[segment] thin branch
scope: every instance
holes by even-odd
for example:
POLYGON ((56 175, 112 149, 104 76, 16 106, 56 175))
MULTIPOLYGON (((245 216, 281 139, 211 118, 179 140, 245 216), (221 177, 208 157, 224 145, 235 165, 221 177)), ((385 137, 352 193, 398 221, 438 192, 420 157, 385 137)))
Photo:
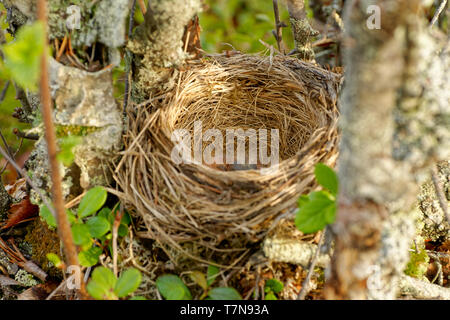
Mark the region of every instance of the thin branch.
MULTIPOLYGON (((3 143, 5 147, 6 151, 11 158, 14 159, 15 157, 15 156, 12 152, 5 138, 1 132, 1 129, 0 131, 0 137, 3 142, 3 143)), ((22 177, 19 171, 16 169, 17 176, 20 178, 22 177)), ((2 172, 3 174, 3 169, 2 172)))
POLYGON ((447 3, 447 0, 442 0, 442 1, 439 7, 435 13, 435 14, 431 22, 429 27, 431 28, 437 21, 440 15, 443 11, 447 3))
POLYGON ((47 200, 47 199, 37 187, 29 177, 27 173, 23 170, 20 167, 6 152, 3 148, 0 147, 0 153, 16 170, 20 172, 22 176, 26 179, 27 182, 30 186, 39 196, 42 200, 43 202, 54 216, 56 217, 56 213, 53 207, 47 200))
POLYGON ((31 140, 37 140, 39 139, 39 135, 37 134, 28 134, 19 130, 18 128, 14 128, 13 131, 14 134, 19 138, 21 138, 31 140))
POLYGON ((447 200, 446 199, 443 191, 438 178, 437 173, 435 168, 433 168, 432 171, 432 179, 435 189, 436 194, 438 198, 440 206, 448 223, 449 225, 450 223, 450 216, 448 210, 447 200))
MULTIPOLYGON (((282 25, 280 21, 280 17, 278 4, 278 0, 273 0, 273 5, 275 20, 275 37, 277 42, 278 48, 279 51, 282 52, 282 25)), ((284 49, 283 52, 284 54, 284 49)))
POLYGON ((139 1, 139 5, 141 10, 144 16, 146 14, 147 10, 147 8, 146 8, 144 0, 139 0, 138 3, 139 1))
POLYGON ((318 260, 325 233, 327 232, 327 228, 325 228, 320 237, 315 254, 311 262, 308 272, 307 276, 303 282, 301 290, 299 294, 298 295, 297 300, 304 300, 306 296, 309 291, 309 286, 310 280, 317 262, 318 260))
POLYGON ((4 100, 6 96, 6 94, 10 84, 10 83, 9 79, 5 84, 3 89, 2 90, 0 94, 0 102, 1 104, 4 100))
POLYGON ((112 238, 113 258, 113 271, 116 277, 118 276, 117 259, 118 255, 117 250, 117 245, 118 231, 123 214, 123 208, 121 203, 119 209, 116 213, 112 231, 112 238))
MULTIPOLYGON (((125 87, 125 91, 123 105, 123 114, 125 118, 127 114, 127 109, 129 97, 129 92, 130 72, 131 64, 132 62, 130 58, 129 65, 126 72, 125 87)), ((130 39, 131 38, 134 24, 134 17, 136 6, 136 0, 133 0, 132 6, 129 18, 129 20, 128 39, 130 39)), ((139 4, 141 5, 141 0, 139 4)), ((131 54, 130 57, 131 59, 131 54)))
MULTIPOLYGON (((52 117, 53 116, 51 95, 49 85, 47 50, 48 44, 46 29, 45 27, 43 40, 44 44, 44 48, 41 60, 40 88, 41 98, 41 103, 43 120, 45 127, 45 135, 47 143, 47 149, 51 172, 53 201, 55 208, 59 235, 63 243, 65 255, 67 260, 67 265, 79 266, 77 249, 74 243, 70 225, 65 209, 65 205, 62 190, 62 181, 59 163, 57 159, 58 152, 55 129, 52 117)), ((38 19, 42 22, 44 26, 47 26, 47 0, 38 0, 37 7, 38 19)), ((88 297, 83 281, 81 281, 80 295, 83 299, 88 297)))

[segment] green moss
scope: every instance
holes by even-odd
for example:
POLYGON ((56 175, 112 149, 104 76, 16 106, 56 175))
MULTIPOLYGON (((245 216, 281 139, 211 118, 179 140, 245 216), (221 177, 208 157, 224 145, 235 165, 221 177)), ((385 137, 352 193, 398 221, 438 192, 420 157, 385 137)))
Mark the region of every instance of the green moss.
POLYGON ((27 234, 25 237, 25 241, 31 245, 32 249, 32 260, 38 263, 41 268, 51 276, 56 277, 61 277, 62 275, 60 270, 55 267, 48 261, 47 256, 48 253, 52 253, 59 254, 60 250, 60 241, 56 231, 52 230, 48 228, 47 224, 39 219, 37 219, 27 227, 27 234))
POLYGON ((415 245, 413 245, 412 248, 413 250, 410 255, 410 260, 408 263, 404 272, 407 275, 420 279, 424 277, 428 267, 429 261, 429 257, 424 247, 418 248, 416 252, 415 245))
POLYGON ((83 137, 98 130, 98 128, 96 127, 83 126, 69 125, 57 125, 56 128, 56 133, 58 138, 60 138, 65 137, 70 135, 73 136, 79 136, 83 137))

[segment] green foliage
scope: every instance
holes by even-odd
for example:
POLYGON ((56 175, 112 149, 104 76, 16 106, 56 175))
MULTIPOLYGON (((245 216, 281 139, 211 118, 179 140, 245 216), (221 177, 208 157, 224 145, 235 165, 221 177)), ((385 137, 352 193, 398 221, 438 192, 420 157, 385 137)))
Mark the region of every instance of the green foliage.
POLYGON ((46 205, 41 205, 40 208, 40 215, 50 228, 56 228, 57 226, 56 218, 53 215, 49 209, 46 205))
POLYGON ((299 230, 306 234, 316 232, 323 229, 326 225, 331 224, 335 221, 337 204, 336 203, 336 199, 338 191, 338 178, 334 171, 330 168, 323 164, 320 163, 316 165, 314 173, 319 184, 327 190, 312 192, 308 195, 303 195, 299 198, 298 203, 299 210, 296 216, 295 223, 299 230))
MULTIPOLYGON (((101 187, 94 187, 88 191, 81 201, 76 214, 72 213, 69 209, 67 213, 71 227, 74 243, 82 248, 78 256, 81 265, 87 267, 91 267, 97 264, 100 256, 105 250, 111 250, 111 242, 113 227, 117 211, 107 208, 103 208, 107 198, 107 193, 105 189, 101 187)), ((130 217, 126 211, 123 215, 118 228, 118 235, 122 237, 127 235, 128 231, 128 225, 132 222, 130 217)), ((55 219, 47 207, 41 205, 40 215, 52 229, 57 227, 55 219)))
MULTIPOLYGON (((260 39, 276 48, 277 44, 272 32, 275 27, 275 21, 272 1, 250 0, 205 0, 208 9, 199 15, 200 23, 202 27, 201 40, 202 46, 206 51, 213 52, 218 52, 233 49, 228 44, 232 45, 236 50, 240 50, 244 52, 259 52, 267 49, 259 41, 260 39)), ((283 28, 283 39, 289 51, 294 48, 292 34, 289 28, 283 28)), ((289 26, 289 15, 284 5, 281 1, 279 5, 281 20, 289 26)))
POLYGON ((156 286, 163 297, 168 300, 188 300, 192 299, 191 293, 187 287, 184 283, 179 277, 175 275, 168 274, 158 277, 156 282, 156 286))
POLYGON ((329 167, 321 163, 320 163, 315 166, 315 171, 314 171, 317 182, 322 186, 330 191, 333 195, 337 195, 338 191, 338 180, 337 176, 333 170, 329 167))
POLYGON ((80 203, 78 210, 78 215, 81 219, 89 216, 93 214, 99 210, 104 204, 106 200, 107 196, 107 192, 101 187, 95 187, 89 190, 83 198, 80 203))
POLYGON ((119 298, 123 298, 134 292, 139 286, 142 280, 142 276, 140 272, 136 269, 132 268, 127 270, 122 273, 117 282, 114 290, 119 298))
POLYGON ((78 136, 66 136, 66 137, 61 138, 59 143, 60 151, 57 156, 58 160, 62 162, 67 168, 69 166, 73 163, 74 159, 73 148, 74 148, 82 142, 82 138, 78 136))
POLYGON ((219 274, 220 273, 220 269, 217 266, 209 265, 207 271, 207 285, 210 286, 211 286, 219 274))
POLYGON ((87 267, 91 267, 97 264, 100 257, 103 251, 101 248, 97 247, 91 247, 86 250, 80 252, 78 256, 80 264, 83 266, 87 267))
POLYGON ((61 268, 63 264, 61 260, 56 254, 52 253, 48 253, 46 256, 49 261, 57 268, 61 268))
POLYGON ((412 248, 413 250, 410 254, 410 260, 408 263, 404 272, 407 275, 417 278, 422 279, 427 271, 430 259, 424 247, 423 246, 416 251, 414 244, 412 248))
MULTIPOLYGON (((220 269, 214 266, 208 266, 206 275, 199 271, 193 271, 189 273, 189 276, 193 282, 201 287, 204 291, 199 300, 207 299, 208 300, 240 300, 242 299, 239 293, 233 288, 225 287, 211 288, 211 286, 220 272, 220 269)), ((156 284, 159 291, 164 298, 168 300, 188 300, 192 299, 192 294, 181 278, 175 275, 169 274, 158 277, 156 284)))
POLYGON ((4 64, 2 70, 4 77, 11 78, 22 87, 32 90, 36 90, 40 72, 40 61, 44 48, 44 28, 41 22, 36 22, 32 24, 24 26, 18 31, 15 41, 11 41, 3 46, 2 49, 4 56, 4 64))
POLYGON ((209 295, 209 299, 212 300, 242 300, 242 298, 238 292, 233 288, 227 287, 221 287, 219 288, 214 288, 210 290, 209 295))
POLYGON ((270 279, 266 281, 264 290, 266 294, 265 296, 265 300, 278 300, 276 294, 280 293, 284 288, 284 287, 283 283, 278 280, 274 279, 270 279))
MULTIPOLYGON (((97 267, 93 272, 90 280, 87 286, 88 293, 94 298, 98 300, 118 300, 119 298, 123 298, 134 292, 139 286, 142 280, 142 274, 136 269, 132 268, 123 272, 118 279, 115 276, 110 269, 103 267, 97 267)), ((136 297, 132 300, 145 300, 141 297, 136 297)))

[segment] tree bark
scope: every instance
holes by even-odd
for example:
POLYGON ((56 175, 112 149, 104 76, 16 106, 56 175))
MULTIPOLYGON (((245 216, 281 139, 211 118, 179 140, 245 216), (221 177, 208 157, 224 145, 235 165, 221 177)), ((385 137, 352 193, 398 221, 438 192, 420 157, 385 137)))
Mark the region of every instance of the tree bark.
MULTIPOLYGON (((395 299, 395 288, 385 289, 385 285, 396 282, 409 258, 408 249, 414 235, 414 215, 409 215, 418 194, 418 182, 423 181, 424 174, 437 156, 442 156, 438 142, 424 151, 414 147, 415 155, 420 154, 420 164, 408 152, 401 158, 398 151, 407 145, 411 151, 414 143, 406 143, 400 134, 405 126, 414 131, 411 124, 412 118, 403 118, 402 127, 397 121, 409 96, 405 92, 406 84, 412 82, 418 84, 418 79, 412 71, 415 65, 421 64, 420 55, 416 54, 418 47, 423 45, 413 40, 423 35, 423 20, 417 16, 419 2, 402 0, 368 1, 354 1, 346 2, 345 13, 346 37, 344 41, 344 57, 346 72, 346 82, 341 101, 341 114, 340 124, 342 131, 338 169, 340 181, 339 209, 337 219, 333 229, 336 239, 335 253, 331 262, 331 270, 325 291, 327 299, 357 299, 378 298, 395 299), (381 10, 381 29, 370 30, 366 25, 368 4, 377 5, 381 10)), ((442 130, 414 132, 414 136, 422 140, 431 139, 436 140, 442 130)), ((418 104, 415 100, 409 110, 409 114, 413 113, 418 104)))
POLYGON ((150 96, 156 90, 173 88, 174 84, 173 80, 177 74, 176 68, 184 63, 185 59, 189 56, 184 50, 184 44, 182 40, 186 27, 191 20, 201 9, 201 0, 156 0, 149 2, 150 4, 145 15, 145 22, 136 29, 132 38, 128 43, 127 48, 132 54, 133 60, 131 70, 133 79, 131 96, 134 101, 141 102, 150 96))
POLYGON ((315 56, 311 44, 311 39, 314 37, 319 35, 319 33, 311 27, 306 15, 304 0, 288 0, 287 3, 290 19, 292 29, 295 41, 295 51, 297 56, 301 59, 313 61, 315 56))

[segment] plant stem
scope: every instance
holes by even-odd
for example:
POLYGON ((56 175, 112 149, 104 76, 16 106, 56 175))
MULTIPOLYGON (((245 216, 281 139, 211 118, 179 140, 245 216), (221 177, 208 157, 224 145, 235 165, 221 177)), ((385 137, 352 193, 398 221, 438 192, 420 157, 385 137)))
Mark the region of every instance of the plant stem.
MULTIPOLYGON (((38 12, 38 19, 44 24, 44 50, 41 59, 41 64, 40 87, 42 115, 45 128, 45 135, 47 144, 48 156, 50 165, 52 185, 52 195, 58 227, 58 232, 63 244, 65 256, 67 261, 67 265, 79 266, 77 250, 73 240, 71 229, 65 210, 65 205, 62 190, 62 181, 59 164, 57 158, 58 153, 55 129, 52 117, 52 103, 49 85, 48 67, 47 52, 48 46, 46 30, 47 22, 47 0, 39 0, 37 8, 38 12)), ((85 290, 84 281, 81 281, 81 286, 80 290, 81 298, 87 298, 88 296, 85 290)), ((83 278, 81 273, 81 280, 83 278)))
POLYGON ((319 240, 315 254, 312 260, 308 271, 307 276, 303 282, 301 290, 297 298, 297 300, 304 300, 309 291, 309 285, 311 277, 317 262, 323 241, 324 240, 326 231, 327 233, 327 226, 322 232, 319 240))

